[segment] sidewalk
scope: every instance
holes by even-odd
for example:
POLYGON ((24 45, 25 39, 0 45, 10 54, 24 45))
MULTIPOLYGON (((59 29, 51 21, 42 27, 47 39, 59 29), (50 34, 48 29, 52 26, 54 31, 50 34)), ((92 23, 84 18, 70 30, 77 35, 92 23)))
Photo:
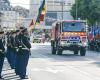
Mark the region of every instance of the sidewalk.
MULTIPOLYGON (((2 80, 21 80, 18 75, 15 74, 14 69, 11 69, 9 64, 7 60, 5 59, 2 72, 2 75, 4 79, 2 80)), ((32 80, 30 79, 24 79, 27 80, 32 80)))

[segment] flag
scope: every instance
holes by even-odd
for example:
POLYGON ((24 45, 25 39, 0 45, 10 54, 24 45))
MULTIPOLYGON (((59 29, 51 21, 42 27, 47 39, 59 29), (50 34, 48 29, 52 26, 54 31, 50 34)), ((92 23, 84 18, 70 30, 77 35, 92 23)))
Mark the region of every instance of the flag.
POLYGON ((30 31, 34 29, 35 28, 35 24, 33 18, 30 24, 29 29, 30 31))
POLYGON ((32 20, 29 27, 33 26, 34 24, 33 18, 32 20))
POLYGON ((43 0, 43 1, 39 9, 39 11, 36 21, 36 23, 40 23, 40 21, 43 21, 45 16, 46 11, 45 4, 45 0, 43 0))

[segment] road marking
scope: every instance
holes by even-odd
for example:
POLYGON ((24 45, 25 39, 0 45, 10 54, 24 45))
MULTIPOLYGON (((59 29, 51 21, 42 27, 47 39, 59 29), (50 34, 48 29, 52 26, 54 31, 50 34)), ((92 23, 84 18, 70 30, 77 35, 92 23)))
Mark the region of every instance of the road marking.
POLYGON ((48 72, 55 73, 55 74, 59 72, 63 72, 65 70, 60 70, 54 69, 47 67, 43 69, 41 68, 35 68, 30 70, 33 71, 37 71, 35 72, 43 71, 48 72))
POLYGON ((75 71, 80 72, 82 74, 83 74, 89 78, 92 78, 94 80, 100 80, 100 78, 99 77, 95 77, 95 76, 90 74, 87 72, 81 70, 77 68, 71 66, 67 66, 67 68, 68 68, 75 71))

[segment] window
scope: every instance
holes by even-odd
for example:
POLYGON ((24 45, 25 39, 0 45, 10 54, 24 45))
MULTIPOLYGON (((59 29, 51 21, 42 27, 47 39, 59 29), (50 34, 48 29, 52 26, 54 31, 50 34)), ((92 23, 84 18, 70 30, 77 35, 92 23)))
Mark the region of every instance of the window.
POLYGON ((75 32, 79 31, 77 32, 81 31, 85 31, 85 23, 79 22, 64 22, 63 25, 63 29, 62 27, 64 33, 65 32, 70 32, 77 31, 75 32))

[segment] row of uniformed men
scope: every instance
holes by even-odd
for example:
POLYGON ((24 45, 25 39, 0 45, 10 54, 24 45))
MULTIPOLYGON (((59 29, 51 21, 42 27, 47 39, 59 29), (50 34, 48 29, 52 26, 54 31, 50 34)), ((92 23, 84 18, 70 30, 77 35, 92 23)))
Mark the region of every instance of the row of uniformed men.
POLYGON ((5 36, 3 31, 0 32, 0 79, 2 79, 2 78, 1 74, 4 61, 5 56, 6 56, 9 63, 12 69, 16 69, 15 70, 16 75, 19 75, 21 79, 25 79, 29 77, 26 77, 26 70, 29 58, 30 53, 31 55, 30 50, 31 46, 29 38, 27 29, 23 27, 22 27, 18 30, 9 32, 6 34, 7 40, 6 38, 7 42, 7 49, 5 49, 5 38, 2 38, 5 36))

